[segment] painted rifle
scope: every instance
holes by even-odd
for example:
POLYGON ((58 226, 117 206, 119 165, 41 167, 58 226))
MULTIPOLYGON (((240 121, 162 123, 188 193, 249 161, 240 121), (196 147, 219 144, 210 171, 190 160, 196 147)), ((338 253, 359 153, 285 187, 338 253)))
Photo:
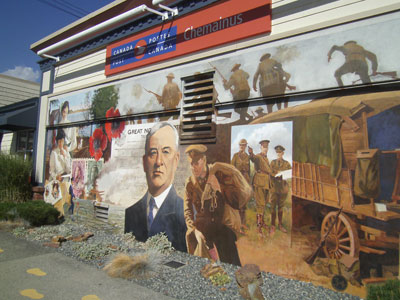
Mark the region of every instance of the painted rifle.
POLYGON ((153 94, 157 99, 160 104, 162 104, 162 96, 156 93, 145 88, 144 88, 146 92, 153 94))
MULTIPOLYGON (((213 66, 209 61, 210 66, 214 69, 216 70, 216 71, 220 76, 223 80, 224 82, 228 82, 227 81, 220 71, 219 71, 217 67, 213 66)), ((229 89, 232 94, 234 93, 233 89, 231 88, 229 89)))
POLYGON ((321 240, 320 241, 318 248, 308 257, 305 260, 307 264, 312 265, 314 262, 318 254, 321 250, 325 243, 327 238, 335 225, 337 222, 340 214, 342 210, 342 208, 341 207, 337 213, 336 213, 334 221, 331 223, 328 229, 321 240))

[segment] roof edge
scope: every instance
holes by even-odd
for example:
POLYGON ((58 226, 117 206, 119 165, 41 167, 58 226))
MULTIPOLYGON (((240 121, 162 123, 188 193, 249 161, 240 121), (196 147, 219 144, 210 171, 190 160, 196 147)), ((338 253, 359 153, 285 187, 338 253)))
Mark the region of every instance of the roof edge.
POLYGON ((34 51, 32 49, 38 47, 42 44, 44 44, 49 41, 57 37, 58 36, 63 34, 70 30, 83 24, 89 20, 95 17, 100 15, 105 12, 129 0, 116 0, 107 5, 87 15, 68 25, 56 31, 49 35, 30 45, 30 50, 34 51))

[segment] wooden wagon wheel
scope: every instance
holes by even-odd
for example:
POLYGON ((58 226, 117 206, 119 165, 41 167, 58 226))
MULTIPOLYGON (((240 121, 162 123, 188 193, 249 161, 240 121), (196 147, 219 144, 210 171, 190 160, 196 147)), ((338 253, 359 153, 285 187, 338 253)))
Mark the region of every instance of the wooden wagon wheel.
MULTIPOLYGON (((352 220, 345 214, 341 213, 338 218, 337 223, 333 227, 327 238, 323 248, 325 254, 328 258, 339 259, 345 254, 357 258, 359 255, 359 249, 360 247, 358 235, 356 228, 352 220)), ((333 211, 327 214, 324 219, 322 223, 321 230, 321 237, 324 237, 330 226, 335 219, 337 212, 333 211)))

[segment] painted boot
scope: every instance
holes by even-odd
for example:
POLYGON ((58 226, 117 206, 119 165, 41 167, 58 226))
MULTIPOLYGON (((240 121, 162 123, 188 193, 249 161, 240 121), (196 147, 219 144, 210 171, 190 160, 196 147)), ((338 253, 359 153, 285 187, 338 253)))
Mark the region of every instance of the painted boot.
POLYGON ((257 214, 257 231, 259 236, 262 237, 263 237, 263 230, 262 232, 263 225, 265 225, 263 220, 263 216, 261 214, 257 214))
POLYGON ((279 212, 278 213, 278 220, 279 224, 278 226, 279 230, 283 232, 283 233, 287 233, 287 230, 283 227, 282 222, 283 216, 283 212, 281 211, 279 212))
POLYGON ((271 226, 269 230, 269 233, 271 237, 275 234, 275 227, 276 213, 274 212, 275 213, 271 213, 271 226))

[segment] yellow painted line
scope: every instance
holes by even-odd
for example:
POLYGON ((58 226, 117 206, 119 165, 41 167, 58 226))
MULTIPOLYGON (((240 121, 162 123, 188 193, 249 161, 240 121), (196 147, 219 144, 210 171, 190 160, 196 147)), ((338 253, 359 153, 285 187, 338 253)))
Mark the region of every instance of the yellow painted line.
POLYGON ((4 250, 0 248, 0 253, 4 252, 4 250))
POLYGON ((40 276, 44 276, 48 274, 46 273, 40 269, 38 268, 31 268, 33 269, 28 269, 26 272, 33 275, 40 276))
POLYGON ((87 295, 83 297, 82 296, 81 300, 101 300, 98 296, 94 295, 87 295))
POLYGON ((24 289, 26 290, 21 290, 20 293, 23 296, 27 297, 31 299, 41 299, 45 296, 42 294, 41 294, 34 289, 24 289))

